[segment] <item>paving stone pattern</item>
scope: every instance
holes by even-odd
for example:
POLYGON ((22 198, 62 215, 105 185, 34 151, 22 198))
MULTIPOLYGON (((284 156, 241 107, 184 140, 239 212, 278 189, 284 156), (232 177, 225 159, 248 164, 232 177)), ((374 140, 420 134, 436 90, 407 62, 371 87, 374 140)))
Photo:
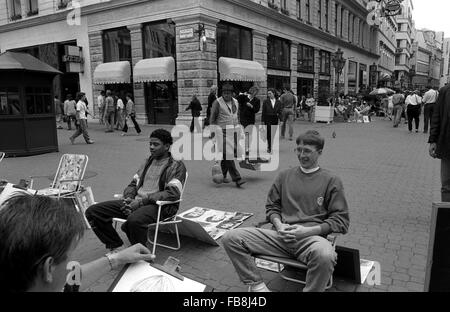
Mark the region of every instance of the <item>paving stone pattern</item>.
MULTIPOLYGON (((316 129, 327 139, 320 165, 335 172, 342 178, 350 209, 351 223, 348 235, 340 236, 338 245, 359 249, 361 258, 375 260, 381 263, 382 277, 380 286, 355 285, 341 280, 335 280, 334 286, 329 291, 353 292, 382 291, 422 291, 424 285, 432 201, 439 201, 439 162, 428 157, 427 137, 422 133, 409 133, 405 126, 394 130, 391 123, 382 119, 378 119, 369 124, 344 123, 332 124, 313 124, 297 121, 295 125, 295 134, 308 129, 316 129), (337 138, 331 138, 334 130, 337 138)), ((89 155, 88 171, 98 174, 89 176, 84 184, 92 187, 96 201, 110 200, 115 193, 121 193, 148 152, 147 137, 157 126, 144 126, 141 136, 132 135, 135 129, 130 129, 128 136, 120 136, 120 132, 108 133, 95 121, 91 121, 88 129, 95 145, 86 145, 80 136, 74 146, 69 143, 70 131, 58 130, 60 152, 23 158, 7 158, 0 164, 0 177, 15 182, 32 175, 51 175, 55 172, 60 156, 65 153, 80 153, 89 155)), ((199 206, 229 211, 253 212, 254 216, 246 221, 243 226, 251 226, 264 219, 266 195, 277 172, 254 172, 240 169, 242 175, 248 182, 243 189, 237 189, 233 184, 216 186, 211 179, 211 161, 185 161, 189 174, 189 180, 180 212, 199 206)), ((222 247, 214 247, 189 238, 182 237, 182 247, 178 252, 157 247, 157 262, 162 263, 170 255, 179 259, 183 275, 214 287, 216 291, 247 291, 240 281, 222 247)), ((74 259, 83 263, 100 257, 107 251, 91 230, 87 231, 75 254, 74 259)), ((263 271, 262 275, 270 288, 275 291, 301 291, 302 286, 282 280, 277 273, 263 271)), ((280 169, 298 166, 298 161, 294 152, 295 142, 282 141, 280 148, 280 169)), ((89 291, 100 292, 108 289, 118 271, 113 271, 90 287, 89 291)), ((49 179, 42 179, 36 182, 39 187, 48 187, 49 179)), ((125 235, 120 233, 127 244, 125 235)))

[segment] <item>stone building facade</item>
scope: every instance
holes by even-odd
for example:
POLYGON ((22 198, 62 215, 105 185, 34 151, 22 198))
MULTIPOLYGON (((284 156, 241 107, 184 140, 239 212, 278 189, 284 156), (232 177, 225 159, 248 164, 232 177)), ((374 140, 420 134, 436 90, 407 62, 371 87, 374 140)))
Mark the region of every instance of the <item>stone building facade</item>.
POLYGON ((139 119, 151 123, 187 123, 191 113, 184 111, 195 93, 205 108, 211 85, 222 85, 218 58, 223 57, 239 59, 258 63, 265 70, 266 78, 256 82, 234 83, 237 88, 247 88, 254 83, 260 88, 259 97, 264 99, 268 87, 279 89, 288 84, 297 95, 313 96, 317 99, 320 94, 334 95, 338 83, 342 93, 357 93, 371 85, 369 68, 379 61, 379 30, 368 25, 367 20, 366 0, 164 0, 146 1, 142 0, 80 1, 80 15, 81 25, 68 27, 64 26, 70 7, 64 11, 58 8, 59 0, 43 0, 38 3, 48 11, 41 9, 36 17, 12 21, 0 13, 0 51, 37 44, 36 40, 49 42, 54 40, 44 29, 57 29, 68 38, 76 38, 77 45, 83 46, 84 72, 79 74, 80 88, 88 94, 89 103, 94 103, 99 92, 109 87, 133 94, 139 119), (159 81, 137 82, 133 80, 133 72, 139 61, 159 57, 172 57, 175 63, 174 81, 159 81), (131 78, 129 83, 102 85, 95 84, 95 72, 101 64, 125 61, 130 62, 131 78), (333 53, 339 48, 343 51, 346 62, 339 83, 332 64, 333 53), (40 33, 36 39, 26 43, 15 38, 18 32, 40 33))

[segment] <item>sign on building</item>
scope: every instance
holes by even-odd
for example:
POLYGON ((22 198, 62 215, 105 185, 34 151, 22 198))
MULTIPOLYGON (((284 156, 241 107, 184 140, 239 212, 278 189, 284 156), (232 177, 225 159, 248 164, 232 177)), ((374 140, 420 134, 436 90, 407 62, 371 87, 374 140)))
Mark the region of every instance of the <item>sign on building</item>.
POLYGON ((82 56, 82 47, 65 45, 65 55, 63 56, 63 60, 66 64, 66 72, 71 73, 84 73, 84 60, 82 56))
POLYGON ((180 32, 180 39, 186 39, 193 38, 194 36, 194 30, 193 28, 189 28, 187 29, 181 29, 180 32))

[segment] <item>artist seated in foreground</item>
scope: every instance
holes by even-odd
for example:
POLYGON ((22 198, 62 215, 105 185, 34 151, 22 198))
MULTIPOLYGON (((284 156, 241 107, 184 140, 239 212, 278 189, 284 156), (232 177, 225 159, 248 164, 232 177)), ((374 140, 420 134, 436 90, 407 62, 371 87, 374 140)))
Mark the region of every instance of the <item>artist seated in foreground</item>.
MULTIPOLYGON (((96 235, 112 252, 123 245, 123 241, 113 227, 112 218, 120 218, 128 220, 121 227, 126 234, 131 244, 141 243, 146 246, 147 238, 147 226, 156 222, 158 210, 157 201, 179 201, 186 176, 186 168, 182 161, 174 160, 170 152, 170 148, 173 143, 171 133, 163 129, 159 129, 152 132, 150 136, 150 155, 141 166, 123 193, 123 200, 107 201, 93 205, 86 210, 86 217, 96 235)), ((179 204, 162 206, 160 219, 162 220, 175 215, 179 208, 179 204)))
MULTIPOLYGON (((20 195, 10 199, 0 208, 0 292, 4 293, 33 291, 38 292, 59 292, 63 290, 68 272, 66 268, 85 230, 84 220, 73 208, 66 206, 64 202, 43 196, 20 195)), ((116 269, 127 263, 132 263, 142 260, 149 261, 154 259, 149 250, 142 245, 138 244, 114 254, 106 256, 92 262, 82 265, 78 281, 82 286, 75 284, 78 288, 73 290, 84 290, 112 269, 116 269)))
POLYGON ((282 171, 276 179, 269 192, 266 205, 266 217, 273 225, 274 229, 248 228, 235 229, 228 232, 223 236, 223 245, 237 272, 242 282, 249 286, 249 291, 260 292, 269 291, 262 279, 252 258, 255 254, 295 258, 308 265, 306 284, 303 291, 316 292, 324 291, 327 283, 332 275, 336 261, 336 254, 334 248, 326 238, 329 233, 348 233, 349 219, 348 207, 341 180, 329 171, 319 167, 318 160, 324 148, 324 140, 317 131, 308 131, 298 137, 296 141, 297 146, 295 150, 300 163, 299 167, 282 171))

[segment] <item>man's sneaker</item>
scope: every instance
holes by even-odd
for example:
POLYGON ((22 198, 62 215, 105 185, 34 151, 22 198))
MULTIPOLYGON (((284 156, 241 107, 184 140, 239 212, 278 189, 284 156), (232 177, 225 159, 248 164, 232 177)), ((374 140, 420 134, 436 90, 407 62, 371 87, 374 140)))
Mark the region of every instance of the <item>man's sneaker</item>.
POLYGON ((267 287, 263 281, 262 283, 255 285, 250 285, 248 289, 248 292, 271 292, 267 287))
POLYGON ((89 144, 93 144, 96 143, 92 140, 91 140, 85 143, 89 144))
POLYGON ((224 178, 223 181, 223 183, 229 183, 232 181, 228 178, 224 178))

